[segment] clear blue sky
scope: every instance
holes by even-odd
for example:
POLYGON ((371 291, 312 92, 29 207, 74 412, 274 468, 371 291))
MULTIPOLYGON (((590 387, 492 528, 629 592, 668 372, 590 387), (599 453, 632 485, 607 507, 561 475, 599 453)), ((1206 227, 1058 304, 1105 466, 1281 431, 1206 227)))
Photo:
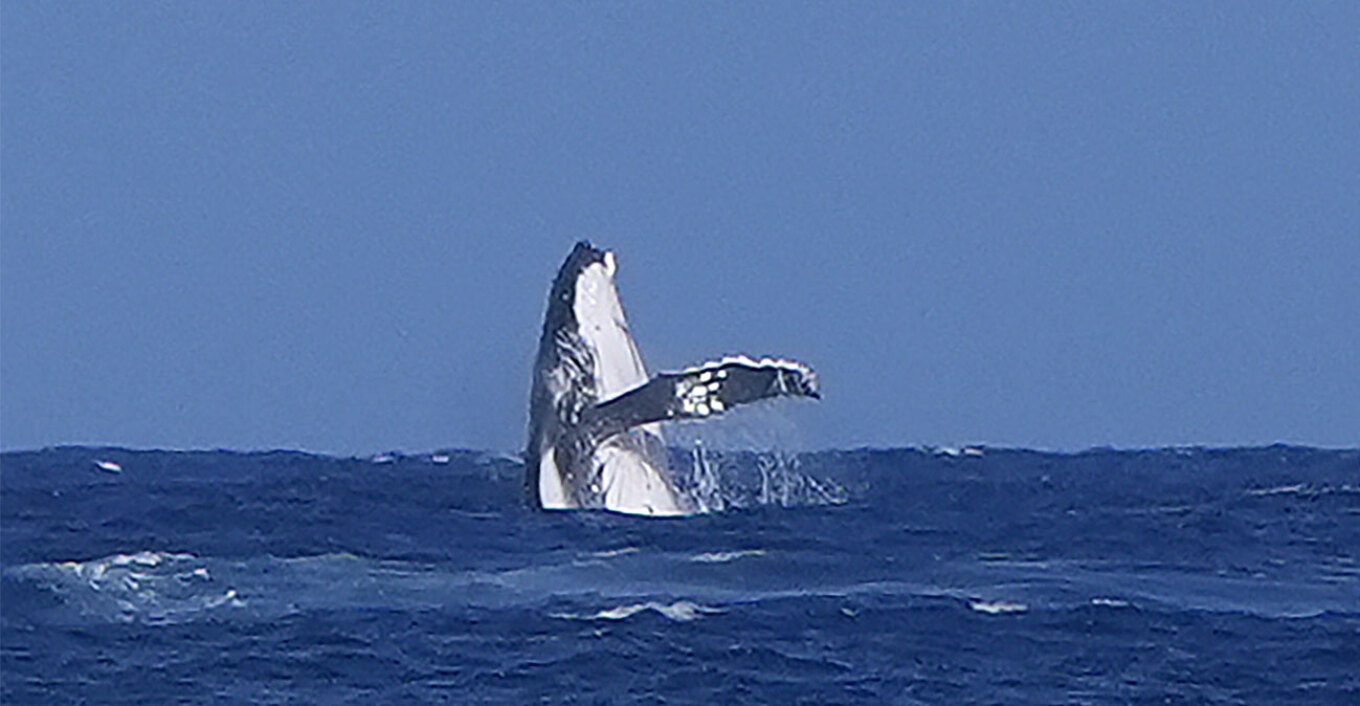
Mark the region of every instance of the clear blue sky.
POLYGON ((6 450, 74 442, 164 447, 299 448, 340 454, 458 446, 510 450, 522 445, 530 369, 549 280, 577 238, 618 250, 622 295, 650 366, 675 367, 728 351, 797 356, 820 368, 826 399, 800 415, 804 433, 818 446, 984 443, 1069 449, 1098 445, 1360 443, 1360 3, 688 3, 56 3, 7 0, 3 6, 0 183, 0 442, 6 450))

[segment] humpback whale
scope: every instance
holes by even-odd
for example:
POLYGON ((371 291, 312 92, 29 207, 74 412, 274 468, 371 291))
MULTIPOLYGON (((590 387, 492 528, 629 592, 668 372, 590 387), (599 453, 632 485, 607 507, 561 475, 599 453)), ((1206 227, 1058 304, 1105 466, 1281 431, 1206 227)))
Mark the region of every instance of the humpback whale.
POLYGON ((532 506, 543 509, 599 508, 622 513, 648 515, 683 515, 695 512, 695 505, 674 483, 660 421, 706 419, 739 405, 779 396, 820 397, 817 375, 808 365, 788 359, 727 356, 678 371, 649 376, 629 328, 615 283, 617 257, 584 241, 577 243, 558 272, 550 291, 532 382, 525 464, 526 493, 532 506))

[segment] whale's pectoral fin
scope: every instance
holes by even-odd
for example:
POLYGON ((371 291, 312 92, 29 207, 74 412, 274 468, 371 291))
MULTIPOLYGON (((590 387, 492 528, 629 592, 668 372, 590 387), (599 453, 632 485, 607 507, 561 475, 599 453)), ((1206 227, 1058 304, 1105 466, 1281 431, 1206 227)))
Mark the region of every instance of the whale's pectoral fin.
POLYGON ((739 405, 779 396, 820 397, 817 380, 814 372, 805 365, 792 361, 775 359, 753 360, 743 358, 719 361, 676 373, 660 376, 672 378, 676 403, 676 417, 690 419, 708 417, 739 405))
POLYGON ((769 358, 757 360, 738 355, 673 373, 662 373, 641 386, 609 400, 603 401, 587 411, 583 421, 599 439, 636 426, 661 421, 706 418, 740 405, 779 396, 821 397, 815 372, 804 364, 790 360, 769 358))

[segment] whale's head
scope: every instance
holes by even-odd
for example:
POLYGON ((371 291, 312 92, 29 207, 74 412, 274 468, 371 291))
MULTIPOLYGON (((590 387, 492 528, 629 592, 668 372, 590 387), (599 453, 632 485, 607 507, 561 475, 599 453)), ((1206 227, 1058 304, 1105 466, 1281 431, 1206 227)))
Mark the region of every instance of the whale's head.
POLYGON ((646 382, 647 374, 640 355, 630 332, 615 280, 618 269, 617 256, 611 251, 597 249, 585 240, 577 243, 562 267, 554 284, 548 316, 551 328, 555 329, 560 353, 574 356, 588 371, 591 390, 597 400, 608 399, 646 382))
POLYGON ((562 306, 573 309, 579 284, 587 285, 605 280, 612 282, 618 259, 612 252, 596 248, 589 242, 584 240, 577 243, 562 265, 554 282, 551 298, 551 308, 562 306))

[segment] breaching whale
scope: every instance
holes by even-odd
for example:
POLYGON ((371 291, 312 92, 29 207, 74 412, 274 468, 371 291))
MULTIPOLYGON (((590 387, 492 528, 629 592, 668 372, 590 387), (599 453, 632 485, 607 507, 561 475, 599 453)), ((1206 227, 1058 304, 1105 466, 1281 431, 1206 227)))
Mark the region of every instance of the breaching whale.
POLYGON ((525 455, 527 496, 531 505, 544 509, 600 508, 623 513, 649 515, 681 515, 695 512, 694 503, 675 485, 659 421, 705 419, 742 404, 778 396, 820 397, 817 376, 808 365, 787 359, 728 356, 675 372, 649 376, 630 331, 614 280, 618 261, 613 252, 600 250, 584 241, 577 243, 559 271, 551 289, 534 370, 529 409, 529 432, 525 455))

